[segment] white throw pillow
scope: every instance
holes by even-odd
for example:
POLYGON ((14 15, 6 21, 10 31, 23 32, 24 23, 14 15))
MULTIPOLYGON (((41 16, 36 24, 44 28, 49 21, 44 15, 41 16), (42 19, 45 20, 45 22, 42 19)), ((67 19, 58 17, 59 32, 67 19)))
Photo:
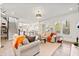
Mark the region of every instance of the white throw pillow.
POLYGON ((29 42, 27 38, 26 38, 23 43, 24 45, 29 44, 29 42))
POLYGON ((37 39, 40 37, 36 36, 35 40, 39 40, 37 39))

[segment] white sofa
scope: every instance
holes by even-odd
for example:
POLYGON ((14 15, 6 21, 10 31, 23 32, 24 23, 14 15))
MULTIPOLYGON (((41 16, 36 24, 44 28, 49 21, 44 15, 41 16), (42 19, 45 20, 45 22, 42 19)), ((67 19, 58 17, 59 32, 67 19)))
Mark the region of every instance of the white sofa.
POLYGON ((33 56, 39 53, 40 51, 40 40, 37 40, 33 42, 26 45, 21 46, 17 49, 15 49, 15 55, 18 56, 33 56))

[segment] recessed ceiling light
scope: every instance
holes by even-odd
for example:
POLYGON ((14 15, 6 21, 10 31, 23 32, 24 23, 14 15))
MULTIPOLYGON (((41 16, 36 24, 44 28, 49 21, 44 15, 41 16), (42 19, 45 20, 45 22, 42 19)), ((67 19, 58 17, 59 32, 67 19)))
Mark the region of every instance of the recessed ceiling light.
POLYGON ((0 3, 1 6, 3 3, 0 3))
POLYGON ((11 15, 15 15, 15 12, 11 12, 11 15))
POLYGON ((74 8, 69 8, 70 11, 74 10, 72 9, 74 8))

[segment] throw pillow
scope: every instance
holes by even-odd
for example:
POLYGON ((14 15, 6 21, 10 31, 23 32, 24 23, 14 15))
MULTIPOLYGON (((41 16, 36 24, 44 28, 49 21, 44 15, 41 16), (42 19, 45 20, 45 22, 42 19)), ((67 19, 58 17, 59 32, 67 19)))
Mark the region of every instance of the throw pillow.
POLYGON ((24 45, 29 44, 29 42, 27 38, 26 38, 23 43, 24 45))
POLYGON ((48 36, 47 39, 48 42, 51 42, 52 37, 50 36, 48 36))
POLYGON ((38 40, 39 38, 40 37, 36 36, 35 40, 38 40))
POLYGON ((17 50, 18 46, 22 45, 25 38, 25 36, 23 35, 21 35, 17 37, 15 42, 14 46, 17 50))

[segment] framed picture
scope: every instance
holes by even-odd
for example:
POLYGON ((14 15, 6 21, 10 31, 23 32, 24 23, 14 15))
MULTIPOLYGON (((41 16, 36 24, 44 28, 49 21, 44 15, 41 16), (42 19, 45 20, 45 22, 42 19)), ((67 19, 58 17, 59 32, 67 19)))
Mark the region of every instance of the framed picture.
POLYGON ((58 33, 62 32, 61 31, 61 23, 57 22, 55 25, 55 31, 58 33))
POLYGON ((66 20, 65 24, 63 24, 63 34, 70 34, 70 25, 69 21, 66 20))

